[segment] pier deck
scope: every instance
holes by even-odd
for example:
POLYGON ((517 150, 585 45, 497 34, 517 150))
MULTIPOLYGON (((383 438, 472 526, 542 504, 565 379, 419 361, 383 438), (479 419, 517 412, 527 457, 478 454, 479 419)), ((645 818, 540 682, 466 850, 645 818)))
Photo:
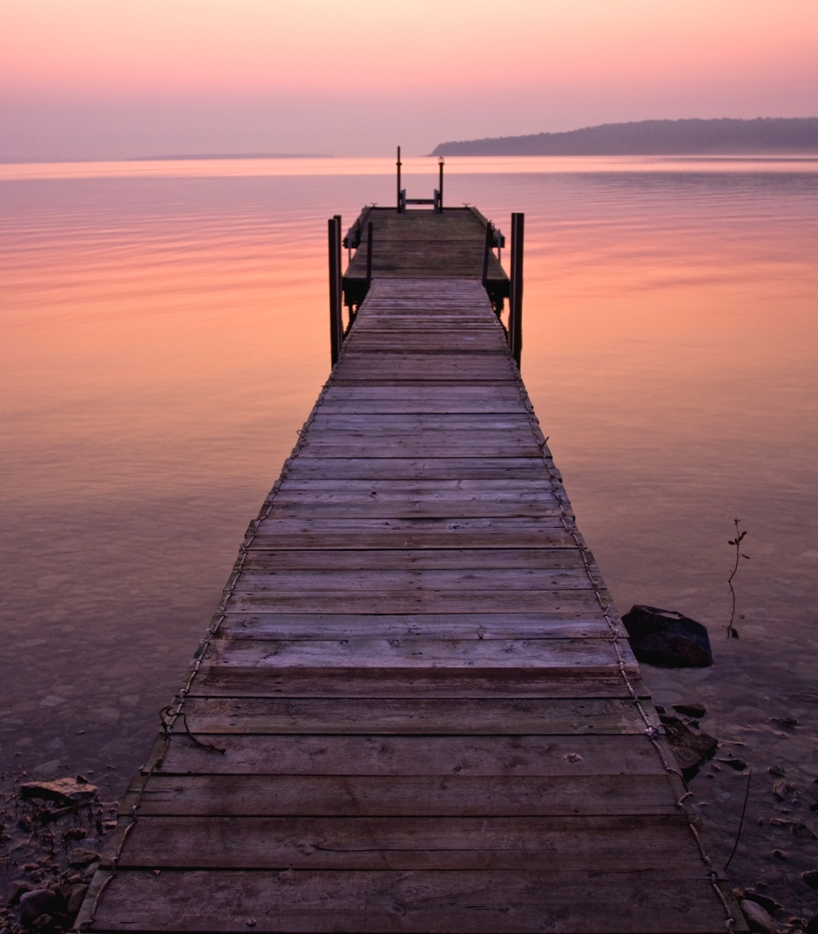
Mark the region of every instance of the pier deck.
MULTIPOLYGON (((373 278, 468 278, 481 280, 487 220, 475 207, 446 208, 439 213, 426 210, 396 212, 394 208, 369 206, 364 209, 351 230, 353 242, 361 246, 353 256, 345 273, 343 284, 346 295, 356 303, 366 294, 367 272, 367 227, 370 222, 373 227, 373 244, 371 270, 373 278)), ((497 257, 491 252, 486 271, 486 288, 495 302, 508 296, 508 279, 497 257)), ((502 242, 502 234, 493 229, 493 247, 502 242)))
POLYGON ((702 857, 684 800, 685 789, 634 659, 595 562, 579 533, 566 495, 486 291, 475 278, 375 278, 296 448, 246 538, 219 609, 168 723, 123 803, 116 839, 98 871, 80 920, 92 931, 467 932, 714 932, 728 929, 729 895, 702 857))

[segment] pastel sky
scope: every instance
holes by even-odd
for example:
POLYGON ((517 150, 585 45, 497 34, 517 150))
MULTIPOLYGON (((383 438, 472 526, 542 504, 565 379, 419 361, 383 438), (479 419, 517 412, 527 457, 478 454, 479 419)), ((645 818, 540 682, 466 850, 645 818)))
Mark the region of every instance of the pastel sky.
POLYGON ((818 0, 253 0, 0 0, 0 159, 105 158, 198 153, 320 153, 338 155, 379 155, 401 143, 408 154, 422 154, 444 140, 570 129, 598 123, 653 118, 791 116, 818 116, 818 0))

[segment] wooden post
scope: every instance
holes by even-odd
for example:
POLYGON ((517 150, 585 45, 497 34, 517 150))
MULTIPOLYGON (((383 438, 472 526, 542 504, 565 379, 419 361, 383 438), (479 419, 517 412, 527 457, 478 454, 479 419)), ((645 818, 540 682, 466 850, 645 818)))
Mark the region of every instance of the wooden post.
POLYGON ((487 289, 488 281, 488 270, 490 257, 491 257, 493 234, 491 222, 487 222, 485 239, 484 244, 484 250, 482 268, 482 286, 487 289))
POLYGON ((399 145, 397 149, 397 210, 399 214, 401 210, 401 149, 399 145))
POLYGON ((343 334, 340 263, 341 251, 340 218, 336 216, 328 220, 329 279, 330 318, 331 363, 333 367, 338 362, 343 334))
POLYGON ((509 344, 512 355, 518 366, 520 366, 522 343, 522 315, 523 281, 524 213, 512 213, 511 218, 511 259, 510 282, 509 311, 509 344))
POLYGON ((444 159, 441 155, 439 158, 439 212, 443 214, 443 191, 444 169, 444 159))
POLYGON ((336 239, 337 249, 336 266, 337 310, 340 332, 340 342, 344 341, 343 312, 343 267, 342 262, 343 248, 342 215, 334 215, 333 218, 336 224, 336 239))
POLYGON ((367 247, 366 268, 367 290, 368 292, 372 279, 372 259, 373 237, 373 223, 370 221, 367 226, 367 247))

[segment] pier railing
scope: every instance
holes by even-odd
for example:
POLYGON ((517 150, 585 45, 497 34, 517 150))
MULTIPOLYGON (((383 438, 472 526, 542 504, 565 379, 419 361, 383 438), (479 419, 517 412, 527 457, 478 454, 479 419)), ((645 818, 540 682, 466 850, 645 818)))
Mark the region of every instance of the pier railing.
POLYGON ((443 159, 439 163, 439 185, 432 199, 409 199, 401 185, 401 161, 398 147, 397 172, 397 213, 406 217, 406 221, 388 221, 390 208, 366 207, 342 239, 340 214, 328 220, 330 327, 331 360, 333 366, 338 362, 345 335, 354 321, 357 308, 366 296, 375 273, 374 252, 377 248, 381 273, 388 278, 401 278, 403 274, 395 265, 395 253, 402 250, 407 230, 430 256, 446 257, 446 244, 439 238, 449 236, 453 261, 462 263, 458 272, 450 272, 447 258, 445 275, 475 279, 478 274, 506 331, 510 353, 519 367, 521 359, 522 333, 524 214, 515 212, 511 217, 510 277, 502 271, 501 256, 507 240, 498 228, 473 207, 448 209, 446 219, 432 220, 442 214, 443 159), (476 223, 483 226, 482 263, 473 250, 476 223), (427 205, 433 205, 434 211, 405 212, 407 205, 427 205), (467 242, 459 239, 461 234, 446 233, 453 223, 458 231, 468 229, 467 242), (342 246, 348 250, 347 273, 342 273, 342 246), (418 239, 418 228, 424 230, 429 223, 429 240, 418 239), (381 238, 376 245, 373 218, 377 220, 381 238), (503 322, 504 299, 509 298, 508 318, 503 322), (344 303, 349 311, 345 326, 343 313, 344 303), (365 242, 365 255, 358 255, 365 242))

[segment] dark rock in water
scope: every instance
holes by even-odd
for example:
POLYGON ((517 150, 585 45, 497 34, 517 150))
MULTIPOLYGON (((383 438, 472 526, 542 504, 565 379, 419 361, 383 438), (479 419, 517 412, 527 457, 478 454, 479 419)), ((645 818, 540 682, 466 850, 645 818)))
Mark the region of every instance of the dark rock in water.
POLYGON ((778 764, 774 764, 768 768, 769 773, 775 776, 782 777, 786 774, 785 766, 778 764))
POLYGON ((746 769, 748 764, 747 764, 746 760, 739 758, 720 758, 719 761, 725 764, 729 767, 737 771, 742 771, 746 769))
POLYGON ((660 716, 669 743, 686 779, 693 778, 702 762, 713 755, 718 745, 718 741, 713 737, 705 733, 693 733, 679 718, 668 716, 660 716))
POLYGON ((92 849, 81 847, 75 847, 68 851, 68 861, 70 866, 77 867, 82 867, 100 859, 100 854, 92 849))
POLYGON ((777 718, 773 717, 769 718, 770 722, 774 723, 786 729, 794 729, 800 724, 796 717, 788 716, 781 718, 777 718))
POLYGON ((703 718, 707 712, 705 705, 698 703, 681 703, 679 704, 674 704, 673 708, 677 713, 697 719, 703 718))
POLYGON ((80 884, 72 887, 72 891, 68 900, 67 911, 71 917, 75 917, 81 908, 85 895, 88 890, 89 886, 85 884, 80 884))
POLYGON ((788 782, 784 780, 780 780, 775 782, 772 789, 773 794, 779 802, 785 801, 794 792, 794 787, 788 782))
POLYGON ((32 782, 23 785, 20 790, 21 796, 25 799, 38 799, 54 801, 61 805, 68 806, 76 804, 86 804, 95 799, 98 790, 96 786, 86 783, 80 783, 68 778, 45 782, 32 782))
POLYGON ((775 934, 776 929, 774 920, 767 911, 754 901, 743 899, 740 902, 741 909, 744 914, 751 932, 759 932, 759 934, 775 934))
POLYGON ((801 876, 802 880, 809 886, 814 889, 818 889, 818 870, 810 870, 805 872, 801 876))
POLYGON ((34 888, 29 882, 22 880, 18 880, 11 883, 8 895, 8 905, 12 906, 16 905, 23 894, 30 891, 34 888))
POLYGON ((58 895, 49 888, 31 890, 20 897, 20 920, 25 925, 29 925, 41 916, 55 910, 58 905, 58 895))
POLYGON ((755 902, 771 915, 774 915, 777 911, 781 910, 783 906, 772 898, 758 893, 752 889, 748 889, 743 892, 743 897, 748 900, 755 902))
POLYGON ((809 826, 802 822, 796 821, 791 827, 791 831, 798 839, 814 840, 818 838, 809 826))
POLYGON ((713 659, 707 630, 705 626, 676 612, 643 605, 635 605, 622 619, 628 633, 632 650, 638 661, 660 667, 706 667, 712 665, 713 659))

